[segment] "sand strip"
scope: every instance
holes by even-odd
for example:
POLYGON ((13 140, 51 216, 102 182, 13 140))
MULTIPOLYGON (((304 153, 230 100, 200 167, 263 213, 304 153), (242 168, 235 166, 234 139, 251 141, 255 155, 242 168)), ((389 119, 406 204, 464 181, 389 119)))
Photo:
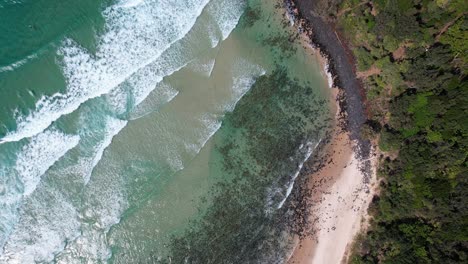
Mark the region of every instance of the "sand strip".
MULTIPOLYGON (((324 147, 323 156, 325 161, 319 171, 309 175, 308 187, 312 194, 310 222, 311 226, 310 235, 301 239, 296 238, 297 243, 287 263, 306 263, 329 264, 347 262, 349 249, 355 237, 367 224, 367 209, 372 199, 375 190, 376 180, 376 158, 370 144, 360 137, 360 127, 365 119, 365 112, 363 106, 363 99, 359 93, 359 85, 354 70, 346 58, 347 56, 342 44, 338 45, 334 41, 333 47, 326 47, 322 44, 329 40, 325 36, 325 40, 313 46, 308 45, 317 56, 324 70, 324 74, 328 74, 328 68, 332 73, 334 78, 327 78, 328 82, 333 81, 340 89, 334 88, 330 89, 331 99, 331 108, 336 114, 335 126, 329 141, 330 143, 324 147), (325 55, 322 48, 327 48, 325 55)), ((315 28, 306 28, 303 20, 300 25, 305 29, 301 38, 309 41, 313 39, 311 31, 315 28)), ((330 32, 323 29, 314 33, 328 36, 330 32)), ((296 9, 292 8, 293 15, 302 20, 296 9)))
MULTIPOLYGON (((341 263, 346 257, 346 253, 355 236, 367 221, 363 221, 367 216, 367 209, 373 195, 373 185, 375 185, 375 172, 373 172, 370 181, 362 168, 363 162, 354 151, 356 144, 350 140, 349 133, 336 126, 329 144, 324 150, 326 159, 324 166, 317 173, 310 175, 309 187, 312 191, 313 195, 311 204, 312 208, 312 215, 310 220, 312 224, 312 235, 306 237, 301 240, 297 239, 297 244, 288 263, 311 263, 324 264, 341 263)), ((375 167, 374 160, 370 160, 374 169, 375 167)), ((333 89, 335 98, 337 89, 333 89)))

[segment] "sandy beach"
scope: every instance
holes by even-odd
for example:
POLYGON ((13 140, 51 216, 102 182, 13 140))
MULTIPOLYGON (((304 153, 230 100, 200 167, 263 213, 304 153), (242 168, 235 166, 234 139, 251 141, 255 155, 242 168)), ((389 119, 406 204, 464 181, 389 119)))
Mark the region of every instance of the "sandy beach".
MULTIPOLYGON (((357 143, 350 140, 349 133, 343 130, 337 125, 334 131, 329 144, 325 149, 326 162, 320 171, 310 176, 309 187, 312 191, 312 226, 311 235, 306 237, 301 240, 297 239, 297 243, 288 262, 292 264, 307 263, 328 264, 346 262, 347 252, 357 233, 365 227, 368 207, 373 195, 376 180, 375 171, 372 171, 370 182, 366 180, 366 176, 362 169, 362 163, 354 149, 357 143)), ((375 168, 375 159, 371 159, 372 168, 375 168)), ((338 89, 333 89, 334 97, 338 89)))
POLYGON ((307 188, 311 190, 312 195, 310 204, 311 210, 309 235, 303 238, 296 238, 296 244, 287 263, 294 264, 310 263, 325 264, 346 263, 348 258, 348 252, 357 234, 366 228, 368 218, 367 210, 376 189, 376 155, 369 142, 361 138, 360 127, 366 118, 364 105, 365 99, 360 96, 359 85, 353 68, 342 42, 330 42, 329 36, 338 37, 336 33, 331 34, 322 28, 318 29, 311 25, 310 21, 321 20, 316 17, 303 15, 311 8, 303 1, 297 1, 297 8, 291 1, 296 20, 296 24, 305 29, 302 34, 304 39, 313 45, 303 45, 311 49, 321 64, 323 72, 329 83, 330 93, 331 110, 335 113, 335 124, 328 143, 323 150, 323 161, 321 167, 316 173, 310 174, 307 188))

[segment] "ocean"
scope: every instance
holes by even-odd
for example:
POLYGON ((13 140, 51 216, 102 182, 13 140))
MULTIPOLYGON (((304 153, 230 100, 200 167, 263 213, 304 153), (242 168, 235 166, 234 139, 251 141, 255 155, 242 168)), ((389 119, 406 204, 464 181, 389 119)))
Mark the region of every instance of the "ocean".
POLYGON ((0 0, 0 263, 283 263, 291 237, 285 224, 292 213, 288 208, 288 199, 303 164, 324 136, 331 119, 327 81, 317 60, 300 40, 296 30, 285 15, 280 0, 141 0, 103 1, 0 0))

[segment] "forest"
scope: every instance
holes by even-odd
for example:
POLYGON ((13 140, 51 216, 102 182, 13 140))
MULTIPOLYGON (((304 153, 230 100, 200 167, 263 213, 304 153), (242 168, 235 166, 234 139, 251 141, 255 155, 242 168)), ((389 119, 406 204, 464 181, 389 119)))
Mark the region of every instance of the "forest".
POLYGON ((368 210, 371 216, 369 229, 357 238, 351 258, 351 263, 468 263, 468 115, 468 84, 466 75, 468 71, 468 3, 463 0, 386 0, 364 1, 344 1, 328 9, 326 15, 333 20, 337 30, 346 40, 355 57, 357 76, 361 79, 367 98, 368 120, 361 133, 378 144, 380 152, 378 174, 379 190, 368 210))

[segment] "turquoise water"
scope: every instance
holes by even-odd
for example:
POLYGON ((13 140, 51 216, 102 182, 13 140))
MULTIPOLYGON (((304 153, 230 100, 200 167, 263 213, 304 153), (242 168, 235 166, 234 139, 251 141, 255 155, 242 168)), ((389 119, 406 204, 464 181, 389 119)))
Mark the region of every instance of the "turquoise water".
POLYGON ((264 0, 188 0, 166 1, 152 0, 108 1, 1 1, 0 6, 0 248, 0 263, 234 263, 283 262, 290 231, 286 224, 291 215, 287 199, 292 190, 302 164, 323 136, 329 122, 330 115, 326 101, 326 84, 318 64, 300 44, 277 2, 264 0))

